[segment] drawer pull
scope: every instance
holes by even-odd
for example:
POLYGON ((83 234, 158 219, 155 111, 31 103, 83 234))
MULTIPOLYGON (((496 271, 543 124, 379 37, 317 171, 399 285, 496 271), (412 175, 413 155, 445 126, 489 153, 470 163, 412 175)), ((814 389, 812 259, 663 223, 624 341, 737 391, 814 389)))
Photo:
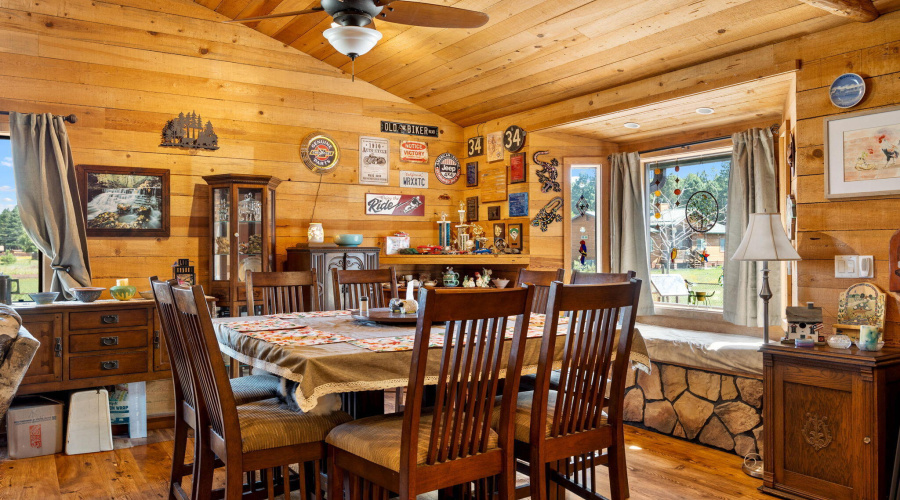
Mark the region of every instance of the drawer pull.
POLYGON ((119 316, 117 315, 105 315, 101 317, 101 322, 105 324, 115 324, 119 322, 119 316))
POLYGON ((111 361, 105 361, 101 362, 101 369, 104 370, 114 370, 118 369, 119 365, 119 361, 118 360, 115 360, 111 361))
POLYGON ((101 345, 106 346, 114 346, 119 344, 119 337, 117 336, 111 336, 109 337, 101 337, 100 340, 101 345))
POLYGON ((863 441, 864 441, 865 444, 870 444, 871 442, 871 438, 869 437, 865 437, 863 441))

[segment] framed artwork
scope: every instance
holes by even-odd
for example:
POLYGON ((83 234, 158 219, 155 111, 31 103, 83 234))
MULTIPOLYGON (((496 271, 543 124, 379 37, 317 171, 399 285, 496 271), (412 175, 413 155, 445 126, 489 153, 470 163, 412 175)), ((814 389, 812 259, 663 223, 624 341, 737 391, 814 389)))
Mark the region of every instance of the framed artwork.
POLYGON ((170 233, 170 195, 169 170, 161 169, 84 165, 79 165, 77 169, 78 183, 83 211, 85 215, 87 236, 138 237, 168 237, 170 233))
POLYGON ((516 153, 511 155, 510 155, 509 178, 509 183, 512 184, 522 183, 526 182, 527 169, 525 153, 516 153))
POLYGON ((523 224, 519 223, 513 223, 508 225, 508 236, 506 242, 508 247, 512 249, 517 249, 521 250, 523 247, 522 241, 523 239, 523 224))
POLYGON ((529 192, 522 192, 520 193, 509 193, 508 209, 509 217, 529 217, 529 192))
POLYGON ((508 185, 507 184, 507 170, 505 166, 499 165, 486 167, 484 172, 481 175, 481 200, 486 203, 491 202, 499 202, 507 200, 508 185))
POLYGON ((496 132, 487 135, 486 140, 486 161, 489 162, 502 161, 504 154, 504 132, 496 132))
POLYGON ((493 233, 494 247, 503 247, 507 246, 506 237, 506 223, 495 223, 493 226, 493 233))
POLYGON ((479 198, 476 196, 466 198, 466 222, 477 222, 479 219, 479 198))
POLYGON ((478 187, 478 162, 470 162, 466 164, 466 187, 478 187))
POLYGON ((501 206, 488 206, 488 221, 498 220, 502 219, 501 218, 501 206))
POLYGON ((825 148, 825 197, 831 199, 886 196, 900 194, 900 106, 840 115, 825 119, 824 126, 825 148))

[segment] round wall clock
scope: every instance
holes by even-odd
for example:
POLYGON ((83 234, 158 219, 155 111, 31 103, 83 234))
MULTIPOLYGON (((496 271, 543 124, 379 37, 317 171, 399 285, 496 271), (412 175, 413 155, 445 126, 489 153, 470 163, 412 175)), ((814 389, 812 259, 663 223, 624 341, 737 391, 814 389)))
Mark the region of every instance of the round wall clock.
POLYGON ((456 183, 459 178, 461 173, 460 161, 451 153, 443 153, 436 158, 434 170, 437 179, 442 183, 448 185, 456 183))
POLYGON ((716 198, 709 191, 698 191, 691 196, 688 201, 685 208, 685 217, 690 228, 698 233, 705 233, 712 229, 718 220, 719 207, 716 198))
POLYGON ((308 135, 303 141, 301 145, 301 158, 306 167, 316 174, 324 174, 329 172, 338 166, 340 155, 340 150, 336 141, 327 134, 320 132, 315 132, 308 135))
POLYGON ((862 77, 854 73, 848 73, 840 76, 832 83, 829 93, 831 102, 836 106, 840 108, 849 108, 857 105, 863 99, 866 89, 866 83, 862 77))
POLYGON ((514 125, 507 128, 504 134, 504 146, 509 152, 514 153, 518 152, 525 146, 526 131, 518 126, 514 125))

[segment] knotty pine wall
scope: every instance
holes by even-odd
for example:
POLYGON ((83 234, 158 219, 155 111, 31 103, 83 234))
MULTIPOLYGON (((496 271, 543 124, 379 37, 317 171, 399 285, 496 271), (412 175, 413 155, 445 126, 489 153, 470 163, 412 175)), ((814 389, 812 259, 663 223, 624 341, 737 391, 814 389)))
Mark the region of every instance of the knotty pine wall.
POLYGON ((322 178, 315 218, 324 224, 327 239, 340 232, 363 233, 366 245, 379 245, 384 236, 402 230, 411 233, 413 245, 435 242, 437 233, 433 212, 454 210, 465 181, 446 187, 430 175, 425 217, 365 217, 364 193, 416 193, 399 189, 399 169, 431 172, 434 166, 399 163, 399 136, 379 134, 380 119, 441 126, 441 139, 428 141, 432 158, 445 151, 462 154, 462 128, 362 81, 351 82, 349 75, 246 27, 220 24, 217 14, 187 0, 138 1, 54 0, 0 0, 0 110, 78 114, 79 122, 68 127, 76 163, 171 169, 172 230, 170 238, 88 238, 95 285, 108 287, 123 276, 143 284, 149 275, 167 276, 176 258, 190 258, 204 283, 208 272, 208 196, 203 174, 242 173, 273 175, 285 180, 277 190, 277 251, 280 266, 287 247, 304 241, 319 180, 300 161, 300 142, 308 133, 320 129, 335 137, 343 149, 339 169, 322 178), (159 147, 161 129, 169 118, 191 110, 212 121, 219 138, 219 151, 195 151, 159 147), (360 135, 390 137, 392 151, 390 187, 358 186, 358 144, 360 135), (444 193, 452 199, 438 199, 444 193))

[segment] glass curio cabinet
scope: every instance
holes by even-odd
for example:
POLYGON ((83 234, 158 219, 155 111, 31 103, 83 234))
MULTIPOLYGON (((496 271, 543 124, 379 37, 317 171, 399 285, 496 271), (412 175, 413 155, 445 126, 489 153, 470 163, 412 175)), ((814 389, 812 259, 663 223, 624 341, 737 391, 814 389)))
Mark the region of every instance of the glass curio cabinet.
POLYGON ((217 298, 221 316, 239 316, 248 314, 245 284, 245 276, 248 271, 265 272, 275 271, 275 209, 276 205, 275 190, 282 180, 271 176, 228 174, 203 176, 209 186, 210 194, 210 294, 217 298))

